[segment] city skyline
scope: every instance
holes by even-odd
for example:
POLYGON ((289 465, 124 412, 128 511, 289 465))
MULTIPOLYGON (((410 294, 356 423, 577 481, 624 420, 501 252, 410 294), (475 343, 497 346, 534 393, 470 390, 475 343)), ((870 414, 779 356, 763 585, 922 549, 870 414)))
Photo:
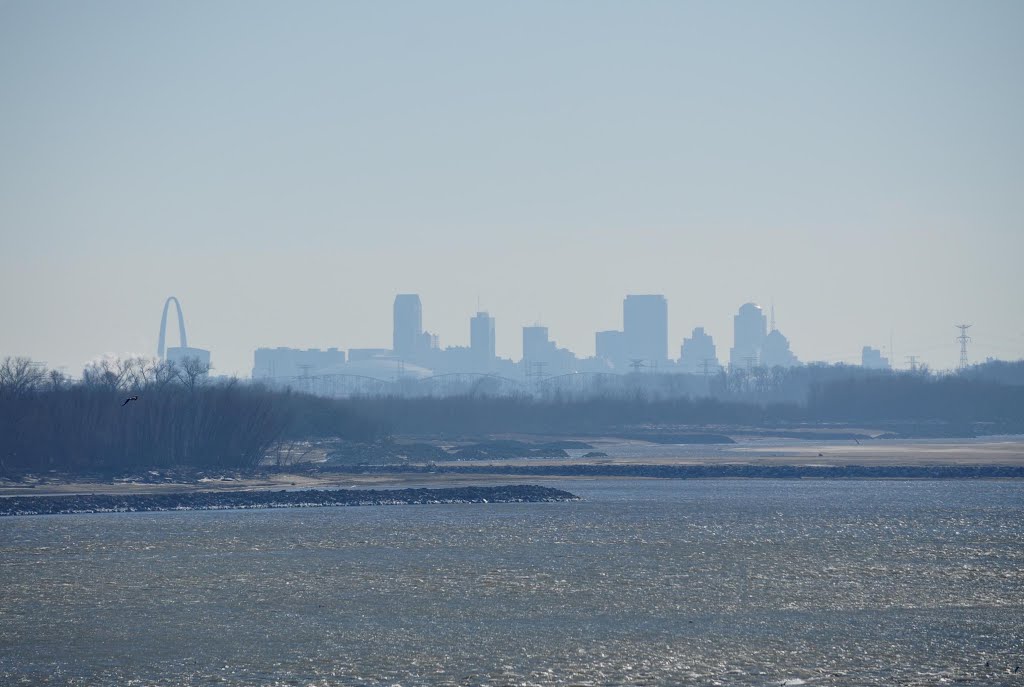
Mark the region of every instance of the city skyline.
POLYGON ((665 294, 671 351, 699 325, 713 334, 724 356, 735 310, 743 302, 776 303, 779 323, 800 360, 858 361, 862 346, 887 347, 892 335, 897 366, 911 353, 937 369, 958 363, 955 323, 973 323, 972 358, 1024 358, 1020 257, 1024 252, 1024 85, 1015 66, 1024 62, 1022 3, 913 2, 879 5, 662 3, 637 6, 575 2, 489 6, 439 2, 394 10, 382 5, 310 2, 297 9, 273 4, 195 6, 57 2, 0 5, 0 313, 0 354, 32 357, 74 371, 101 354, 150 354, 155 309, 171 293, 181 299, 195 344, 213 351, 219 372, 245 375, 255 345, 391 347, 392 295, 418 291, 425 320, 444 345, 469 345, 465 319, 480 309, 497 316, 496 351, 506 358, 518 354, 522 324, 545 323, 557 344, 585 357, 594 353, 594 332, 620 329, 622 294, 665 294))
MULTIPOLYGON (((621 336, 622 355, 605 355, 608 360, 617 362, 618 371, 624 370, 631 358, 645 361, 643 366, 658 368, 653 358, 645 352, 625 353, 636 344, 627 345, 624 332, 628 302, 632 299, 660 299, 665 315, 665 332, 683 331, 678 341, 668 334, 665 359, 671 372, 701 373, 700 360, 676 365, 682 359, 682 347, 693 335, 710 338, 719 364, 737 366, 817 363, 861 365, 866 347, 885 358, 893 369, 911 369, 923 365, 936 369, 955 369, 956 363, 937 365, 934 360, 952 359, 959 355, 959 345, 953 336, 948 343, 908 350, 904 354, 885 337, 846 343, 844 356, 815 358, 795 354, 791 349, 793 337, 781 335, 774 327, 774 304, 771 317, 772 329, 768 329, 768 315, 763 313, 764 333, 755 335, 757 342, 752 344, 748 335, 740 353, 734 353, 738 320, 746 308, 759 305, 754 301, 747 301, 731 314, 713 319, 730 321, 730 326, 719 331, 700 324, 683 324, 673 321, 670 299, 661 294, 627 294, 619 300, 620 311, 618 330, 597 330, 590 333, 591 347, 580 351, 555 339, 558 325, 542 325, 540 319, 521 324, 505 323, 503 318, 487 311, 467 310, 462 330, 447 337, 431 331, 430 306, 425 317, 423 303, 419 293, 394 294, 387 330, 366 335, 366 329, 355 322, 347 329, 359 333, 328 342, 294 343, 309 340, 300 330, 275 337, 273 341, 250 345, 247 352, 228 351, 227 356, 203 339, 218 337, 199 334, 198 343, 207 347, 188 347, 179 340, 187 313, 175 296, 166 297, 160 327, 159 343, 167 346, 169 358, 179 359, 193 351, 212 356, 215 373, 246 378, 261 364, 252 360, 256 350, 290 349, 301 359, 301 354, 340 351, 344 363, 345 351, 356 351, 350 363, 383 355, 398 359, 415 360, 417 352, 427 349, 459 348, 472 354, 463 367, 470 371, 480 359, 480 352, 473 350, 473 322, 481 317, 490 319, 489 349, 497 359, 518 363, 529 359, 523 355, 528 330, 544 330, 545 346, 582 361, 602 357, 594 341, 595 336, 614 334, 621 336), (222 358, 230 360, 245 357, 248 361, 241 368, 228 370, 219 362, 222 358), (762 357, 761 346, 773 344, 771 334, 776 335, 774 349, 762 357), (165 345, 164 335, 169 312, 177 325, 167 332, 165 345), (518 344, 501 349, 497 343, 512 338, 518 344), (392 346, 371 345, 391 339, 392 346), (409 322, 402 328, 395 327, 399 321, 409 322), (415 341, 413 331, 421 335, 415 341), (167 311, 172 302, 176 309, 167 311)), ((55 366, 75 376, 87 363, 107 357, 152 357, 152 346, 132 351, 103 351, 85 358, 80 365, 62 364, 55 366)), ((983 344, 971 343, 971 364, 988 359, 1024 359, 1024 354, 1004 356, 983 353, 993 348, 983 344)), ((26 352, 0 352, 6 355, 23 355, 52 364, 26 352)), ((806 348, 797 340, 796 353, 806 348)), ((437 312, 451 312, 449 308, 437 307, 437 312)), ((198 342, 190 324, 192 343, 198 342)))
MULTIPOLYGON (((690 337, 683 338, 676 358, 672 343, 667 341, 667 302, 663 294, 627 294, 622 301, 622 330, 595 331, 595 355, 584 355, 560 346, 550 337, 549 328, 535 323, 521 326, 521 356, 499 356, 495 347, 496 318, 485 311, 477 311, 469 320, 469 345, 440 345, 438 335, 425 330, 419 293, 395 294, 392 310, 392 348, 338 347, 256 346, 251 371, 254 378, 296 377, 330 369, 337 373, 347 363, 363 366, 356 374, 424 377, 433 373, 464 372, 524 375, 528 378, 570 372, 601 372, 658 371, 704 375, 724 368, 793 367, 808 363, 849 364, 872 368, 902 368, 887 346, 862 345, 858 360, 801 360, 792 352, 790 340, 777 328, 774 303, 768 316, 754 301, 741 304, 733 318, 732 345, 724 358, 719 356, 714 336, 702 326, 694 327, 690 337)), ((182 307, 176 296, 167 297, 162 313, 157 357, 163 358, 168 307, 174 303, 179 327, 179 346, 167 348, 167 359, 179 361, 190 356, 210 364, 210 350, 187 346, 182 307)), ((905 368, 913 370, 928 363, 918 354, 907 355, 905 368)), ((961 347, 959 365, 970 355, 961 347)))

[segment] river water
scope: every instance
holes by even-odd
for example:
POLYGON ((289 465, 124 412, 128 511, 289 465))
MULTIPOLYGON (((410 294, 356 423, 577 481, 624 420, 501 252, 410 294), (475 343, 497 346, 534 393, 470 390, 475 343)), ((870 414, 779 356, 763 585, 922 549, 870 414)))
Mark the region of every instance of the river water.
POLYGON ((413 506, 47 516, 0 519, 0 685, 616 685, 620 684, 867 685, 966 683, 1024 685, 1024 645, 1024 483, 992 481, 579 480, 551 484, 585 497, 578 503, 413 506))

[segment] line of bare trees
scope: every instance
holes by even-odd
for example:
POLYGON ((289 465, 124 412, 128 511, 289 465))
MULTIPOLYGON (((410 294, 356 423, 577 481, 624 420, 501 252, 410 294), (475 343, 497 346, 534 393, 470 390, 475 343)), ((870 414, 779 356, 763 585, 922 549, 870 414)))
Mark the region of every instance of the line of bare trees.
POLYGON ((192 359, 181 364, 141 359, 106 360, 89 365, 78 382, 55 370, 48 370, 24 358, 8 358, 0 362, 0 473, 53 470, 65 472, 112 472, 143 468, 188 466, 242 469, 257 465, 268 449, 288 430, 287 394, 232 382, 209 382, 206 365, 192 359), (125 397, 137 395, 140 400, 123 405, 125 397))
MULTIPOLYGON (((650 398, 644 395, 582 399, 556 394, 546 399, 466 396, 439 398, 374 397, 331 399, 232 381, 210 381, 207 367, 194 360, 180 365, 143 359, 107 360, 89 365, 77 382, 22 358, 0 360, 0 474, 52 470, 67 472, 113 472, 153 467, 244 469, 255 467, 283 442, 335 437, 370 442, 391 434, 474 436, 491 433, 598 433, 643 425, 722 425, 767 426, 822 422, 941 423, 968 431, 977 423, 988 424, 988 431, 1024 432, 1024 385, 994 382, 991 375, 880 374, 836 368, 799 368, 778 376, 777 394, 754 399, 742 393, 718 397, 650 398), (140 399, 122 406, 124 398, 134 395, 140 399)), ((999 369, 997 379, 1006 378, 1007 370, 999 369)), ((1006 369, 1015 373, 1024 363, 1006 369)))
MULTIPOLYGON (((632 396, 620 393, 578 395, 555 392, 541 398, 522 397, 468 396, 410 398, 387 396, 348 399, 346 403, 366 417, 374 418, 398 434, 465 436, 519 432, 534 433, 609 433, 642 426, 728 426, 769 427, 822 423, 849 423, 868 422, 895 432, 922 435, 927 431, 964 436, 976 432, 1024 433, 1024 385, 994 381, 988 377, 959 374, 933 374, 923 369, 916 372, 881 372, 846 366, 809 366, 785 370, 779 367, 764 374, 731 373, 724 383, 734 385, 714 396, 677 396, 668 398, 639 389, 632 396)), ((1024 369, 1024 362, 1011 369, 1024 369)))

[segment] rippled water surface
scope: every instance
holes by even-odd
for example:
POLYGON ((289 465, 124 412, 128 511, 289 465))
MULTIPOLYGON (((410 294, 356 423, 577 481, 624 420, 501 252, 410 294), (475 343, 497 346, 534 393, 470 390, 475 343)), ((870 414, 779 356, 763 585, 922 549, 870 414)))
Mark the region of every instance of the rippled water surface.
POLYGON ((586 498, 580 503, 336 508, 297 510, 51 516, 0 519, 0 684, 109 685, 373 685, 802 684, 827 685, 972 683, 1024 685, 1024 672, 1007 672, 1024 661, 1024 484, 1012 482, 850 481, 650 481, 576 481, 557 484, 586 498))

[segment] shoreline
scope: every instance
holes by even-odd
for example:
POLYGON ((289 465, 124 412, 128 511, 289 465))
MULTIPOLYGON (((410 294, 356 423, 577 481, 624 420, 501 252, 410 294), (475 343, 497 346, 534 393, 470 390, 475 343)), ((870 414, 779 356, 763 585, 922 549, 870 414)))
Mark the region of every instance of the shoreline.
POLYGON ((396 443, 385 456, 360 445, 331 453, 321 447, 301 461, 242 470, 213 467, 157 467, 110 472, 65 473, 53 471, 0 475, 0 503, 9 498, 57 495, 111 495, 312 490, 323 489, 386 489, 491 487, 583 479, 1024 479, 1024 437, 994 436, 971 440, 870 440, 859 444, 848 441, 801 441, 743 438, 727 446, 657 444, 635 440, 626 441, 603 437, 586 437, 569 440, 543 437, 499 436, 473 445, 490 450, 456 457, 446 451, 447 460, 430 459, 437 452, 452 445, 435 443, 431 446, 416 444, 397 460, 391 454, 406 444, 396 443), (542 456, 535 447, 555 447, 556 442, 566 456, 542 456), (506 457, 503 452, 512 445, 521 457, 506 457))
POLYGON ((490 503, 545 503, 575 501, 580 497, 566 491, 541 486, 515 485, 487 487, 481 486, 428 489, 313 489, 289 491, 206 491, 146 494, 37 495, 29 496, 14 496, 0 499, 0 517, 101 513, 216 510, 240 510, 286 508, 343 507, 377 505, 416 505, 490 503))
POLYGON ((620 463, 616 464, 506 465, 485 465, 375 466, 369 465, 348 467, 338 466, 330 468, 330 472, 345 474, 436 474, 458 476, 470 475, 516 477, 528 476, 569 479, 583 477, 651 478, 666 479, 720 479, 727 478, 752 479, 1024 479, 1024 465, 854 465, 716 464, 662 464, 620 463))

